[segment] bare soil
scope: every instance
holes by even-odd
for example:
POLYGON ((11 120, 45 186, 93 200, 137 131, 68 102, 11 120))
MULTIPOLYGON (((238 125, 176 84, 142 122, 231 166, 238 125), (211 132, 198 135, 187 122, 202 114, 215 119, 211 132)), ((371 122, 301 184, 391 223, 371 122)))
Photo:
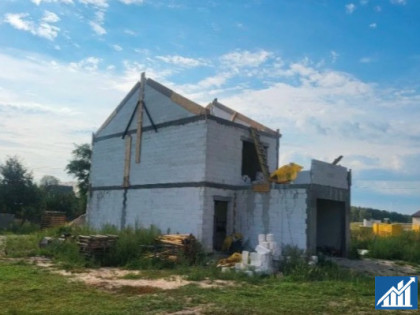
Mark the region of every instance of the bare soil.
POLYGON ((235 285, 233 281, 216 280, 212 281, 208 280, 200 281, 186 281, 183 276, 175 275, 166 278, 154 279, 147 279, 147 270, 144 274, 146 279, 141 278, 142 272, 133 270, 126 270, 118 268, 109 268, 85 269, 81 272, 72 272, 61 269, 54 265, 50 259, 43 257, 32 257, 30 262, 47 269, 51 272, 65 276, 75 281, 81 281, 88 285, 115 292, 121 292, 121 289, 134 294, 136 291, 140 294, 151 293, 160 290, 169 290, 176 289, 183 286, 191 284, 195 284, 203 288, 225 287, 235 285), (121 279, 128 274, 133 275, 139 275, 139 279, 121 279))

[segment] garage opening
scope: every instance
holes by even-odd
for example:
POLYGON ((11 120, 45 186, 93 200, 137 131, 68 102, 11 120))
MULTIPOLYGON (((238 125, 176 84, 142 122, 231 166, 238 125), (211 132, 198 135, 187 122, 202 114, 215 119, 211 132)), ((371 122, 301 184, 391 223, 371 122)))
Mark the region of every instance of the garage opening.
POLYGON ((317 230, 316 237, 317 251, 330 255, 337 256, 343 256, 345 253, 345 203, 341 202, 323 199, 317 199, 317 230))
POLYGON ((228 201, 222 201, 214 200, 214 219, 213 242, 213 246, 214 250, 219 251, 222 249, 222 246, 227 234, 227 219, 228 201))
POLYGON ((257 172, 261 172, 261 168, 259 163, 257 154, 256 149, 254 143, 247 141, 243 141, 242 156, 242 176, 247 175, 253 182, 256 178, 256 176, 257 172))

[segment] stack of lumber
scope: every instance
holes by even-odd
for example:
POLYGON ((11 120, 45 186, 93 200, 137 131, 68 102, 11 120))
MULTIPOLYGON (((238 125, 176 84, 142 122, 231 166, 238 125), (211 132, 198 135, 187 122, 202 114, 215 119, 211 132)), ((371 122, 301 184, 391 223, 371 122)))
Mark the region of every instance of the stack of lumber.
POLYGON ((52 211, 45 211, 41 218, 41 229, 43 229, 65 225, 66 221, 66 217, 64 212, 52 211))
POLYGON ((166 235, 162 235, 157 238, 157 239, 160 243, 173 245, 180 246, 184 246, 184 245, 188 239, 193 239, 195 240, 194 236, 193 236, 189 234, 168 234, 166 235))
POLYGON ((116 235, 78 235, 78 244, 81 252, 88 256, 100 256, 107 252, 116 242, 119 236, 116 235))
POLYGON ((161 252, 159 256, 168 258, 170 260, 175 260, 174 257, 175 256, 178 258, 181 254, 186 258, 192 263, 195 261, 197 253, 198 243, 195 237, 191 234, 169 234, 165 235, 161 235, 156 239, 163 245, 165 245, 166 249, 165 251, 161 252))

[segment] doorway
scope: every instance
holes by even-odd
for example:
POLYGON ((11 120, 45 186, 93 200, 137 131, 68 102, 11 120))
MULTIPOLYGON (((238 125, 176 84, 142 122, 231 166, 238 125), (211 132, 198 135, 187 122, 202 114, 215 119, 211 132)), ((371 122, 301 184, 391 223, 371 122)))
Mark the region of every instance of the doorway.
POLYGON ((222 201, 214 200, 214 217, 213 240, 213 246, 214 250, 219 251, 222 249, 222 246, 227 234, 227 219, 228 201, 222 201))
POLYGON ((343 256, 345 253, 345 203, 337 201, 322 199, 317 199, 317 215, 316 244, 317 250, 326 254, 336 256, 343 256))

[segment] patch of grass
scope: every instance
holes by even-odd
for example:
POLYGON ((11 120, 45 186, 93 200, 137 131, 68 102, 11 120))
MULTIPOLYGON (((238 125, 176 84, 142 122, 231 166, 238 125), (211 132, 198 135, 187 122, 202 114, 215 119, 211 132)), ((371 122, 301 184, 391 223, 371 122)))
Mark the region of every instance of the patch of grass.
POLYGON ((133 280, 144 279, 144 276, 141 274, 129 273, 121 277, 120 278, 120 279, 133 280))
POLYGON ((38 250, 39 236, 35 233, 36 234, 24 235, 8 235, 5 241, 4 249, 7 256, 15 258, 19 258, 33 256, 38 254, 38 250))
POLYGON ((142 287, 138 289, 124 288, 115 292, 108 292, 90 287, 78 282, 73 282, 62 276, 28 265, 1 261, 0 266, 0 309, 2 314, 151 314, 175 312, 187 309, 196 309, 205 314, 309 314, 318 313, 337 314, 370 313, 374 312, 374 278, 365 279, 361 281, 292 281, 286 278, 282 279, 271 277, 262 278, 256 284, 241 282, 232 287, 230 286, 206 289, 201 288, 196 285, 188 285, 175 290, 161 290, 156 291, 142 287), (19 301, 14 304, 10 301, 19 301))
POLYGON ((154 294, 159 292, 163 290, 155 287, 147 286, 121 286, 123 287, 116 288, 114 291, 117 293, 127 295, 137 295, 150 294, 154 294))
POLYGON ((0 235, 3 234, 7 235, 8 234, 19 234, 17 235, 24 234, 28 234, 41 231, 40 230, 40 226, 41 225, 27 221, 22 224, 17 222, 13 222, 8 228, 4 229, 0 229, 0 235))
POLYGON ((365 280, 366 276, 352 271, 348 269, 341 268, 336 264, 328 260, 326 260, 324 256, 318 256, 320 262, 311 266, 301 250, 293 247, 289 247, 284 250, 285 259, 281 263, 281 267, 280 269, 286 278, 293 281, 350 281, 348 282, 357 281, 361 281, 365 280))
POLYGON ((385 259, 397 260, 401 260, 413 263, 420 264, 420 234, 415 232, 409 231, 404 231, 401 235, 397 236, 387 237, 378 237, 371 241, 368 247, 370 257, 385 259))
POLYGON ((353 253, 359 249, 368 249, 369 251, 368 256, 374 258, 397 260, 401 260, 416 264, 420 264, 420 234, 412 231, 403 231, 401 235, 397 236, 382 237, 376 236, 365 229, 355 229, 351 231, 351 252, 353 253))

